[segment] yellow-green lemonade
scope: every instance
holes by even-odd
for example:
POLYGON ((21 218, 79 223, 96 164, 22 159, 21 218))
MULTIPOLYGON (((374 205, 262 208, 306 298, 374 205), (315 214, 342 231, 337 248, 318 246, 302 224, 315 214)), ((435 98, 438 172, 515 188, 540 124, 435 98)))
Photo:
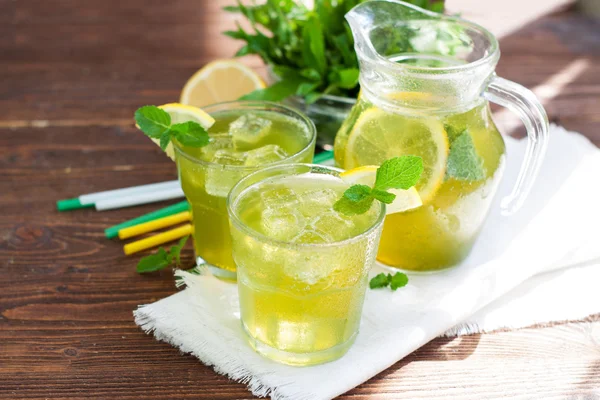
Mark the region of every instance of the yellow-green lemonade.
MULTIPOLYGON (((337 163, 347 169, 365 165, 379 165, 388 158, 410 154, 422 157, 425 171, 416 187, 423 202, 422 206, 408 211, 389 215, 385 221, 377 260, 389 265, 412 271, 431 271, 447 268, 457 264, 469 254, 487 214, 502 171, 505 152, 504 142, 492 120, 487 102, 482 102, 474 108, 463 112, 443 114, 426 114, 383 110, 367 100, 362 96, 337 135, 335 146, 335 155, 337 163)), ((395 96, 409 98, 428 95, 417 93, 400 93, 395 96)))
POLYGON ((226 205, 226 198, 231 188, 243 177, 269 164, 293 162, 311 162, 314 153, 315 139, 314 125, 305 117, 290 108, 262 102, 234 102, 215 105, 204 108, 215 120, 214 125, 209 129, 210 143, 203 147, 188 147, 175 143, 175 151, 180 183, 191 208, 193 220, 193 237, 196 256, 210 265, 219 268, 212 268, 214 274, 220 277, 234 279, 236 267, 231 255, 231 240, 226 205))
POLYGON ((321 363, 341 357, 349 348, 357 335, 368 278, 368 272, 374 261, 386 207, 376 201, 365 214, 350 217, 339 213, 332 207, 348 187, 338 176, 339 170, 326 167, 299 165, 285 165, 260 171, 241 181, 231 192, 229 210, 231 219, 234 257, 238 268, 238 283, 242 324, 252 346, 257 352, 283 363, 294 365, 308 365, 321 363))

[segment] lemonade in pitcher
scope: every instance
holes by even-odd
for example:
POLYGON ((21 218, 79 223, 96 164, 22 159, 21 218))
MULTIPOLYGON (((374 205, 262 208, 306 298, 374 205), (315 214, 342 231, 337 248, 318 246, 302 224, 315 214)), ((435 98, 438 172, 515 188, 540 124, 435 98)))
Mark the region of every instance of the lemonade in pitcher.
POLYGON ((338 134, 336 142, 336 161, 347 169, 363 165, 376 165, 394 156, 415 154, 422 157, 424 162, 424 172, 417 186, 423 205, 415 209, 386 216, 378 258, 383 263, 409 270, 422 271, 441 269, 458 263, 468 254, 486 215, 500 176, 504 160, 504 142, 489 116, 486 103, 466 112, 433 117, 406 115, 384 111, 366 100, 363 96, 338 134))
POLYGON ((365 165, 378 165, 393 156, 416 155, 423 159, 424 171, 416 187, 422 202, 422 206, 386 216, 377 259, 387 265, 418 272, 441 270, 458 264, 469 254, 487 215, 502 174, 505 161, 505 144, 492 119, 488 99, 517 111, 527 127, 530 140, 529 149, 514 191, 503 203, 505 214, 515 212, 523 201, 533 182, 545 150, 548 125, 546 114, 531 92, 516 84, 494 76, 494 69, 499 57, 498 42, 493 35, 480 26, 456 18, 443 16, 394 0, 375 0, 360 4, 346 15, 352 30, 360 66, 361 95, 338 133, 334 148, 336 161, 342 168, 349 169, 365 165))

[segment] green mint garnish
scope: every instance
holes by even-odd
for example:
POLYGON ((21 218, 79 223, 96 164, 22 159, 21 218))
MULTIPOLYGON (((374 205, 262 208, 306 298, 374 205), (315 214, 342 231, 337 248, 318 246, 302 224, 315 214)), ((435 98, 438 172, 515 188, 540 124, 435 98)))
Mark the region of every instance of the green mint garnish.
POLYGON ((464 181, 477 181, 485 178, 485 170, 482 159, 476 152, 472 137, 467 128, 459 133, 453 133, 448 157, 446 175, 446 179, 451 178, 464 181))
POLYGON ((155 106, 145 106, 137 109, 134 115, 136 123, 145 134, 152 138, 159 139, 169 130, 171 123, 171 119, 169 114, 163 110, 155 106))
POLYGON ((388 192, 389 189, 408 189, 416 184, 420 178, 423 170, 423 162, 420 156, 402 156, 386 160, 377 170, 375 183, 373 188, 366 185, 353 185, 344 192, 343 197, 334 204, 334 209, 346 215, 355 215, 362 214, 369 210, 374 200, 378 200, 384 203, 389 204, 393 202, 397 195, 388 192))
POLYGON ((389 274, 381 273, 372 278, 369 283, 369 287, 372 289, 382 288, 390 286, 391 290, 395 291, 399 288, 406 286, 408 282, 408 277, 405 273, 397 272, 393 275, 389 274))
POLYGON ((164 151, 167 147, 170 141, 174 138, 184 146, 197 147, 203 147, 209 143, 209 137, 207 131, 197 122, 191 121, 175 124, 171 124, 171 117, 167 112, 155 106, 150 105, 139 108, 134 115, 136 123, 147 136, 160 141, 160 146, 164 151))
POLYGON ((136 269, 138 273, 144 273, 157 271, 166 268, 174 262, 176 266, 180 266, 180 255, 181 251, 189 237, 189 235, 181 238, 177 245, 172 246, 168 252, 162 247, 154 254, 142 258, 138 264, 136 269))

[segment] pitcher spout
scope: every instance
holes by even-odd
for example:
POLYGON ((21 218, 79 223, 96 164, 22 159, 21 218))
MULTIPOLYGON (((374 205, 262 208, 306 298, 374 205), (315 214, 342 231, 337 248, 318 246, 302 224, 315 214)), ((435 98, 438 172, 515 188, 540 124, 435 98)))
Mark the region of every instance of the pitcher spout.
POLYGON ((413 5, 396 0, 371 0, 359 4, 346 14, 354 39, 354 44, 360 68, 360 81, 362 93, 374 102, 384 103, 393 97, 395 104, 409 98, 410 102, 400 105, 432 110, 454 108, 465 108, 480 100, 487 83, 491 78, 499 56, 497 39, 489 32, 477 25, 461 19, 425 10, 413 5), (419 96, 396 96, 400 92, 419 92, 419 96))
POLYGON ((357 5, 345 15, 351 29, 355 43, 355 48, 360 57, 367 58, 375 58, 381 54, 381 50, 388 53, 391 47, 402 47, 401 42, 406 42, 409 38, 399 31, 402 26, 406 26, 409 21, 422 20, 427 20, 440 17, 440 15, 401 1, 393 0, 370 0, 357 5))

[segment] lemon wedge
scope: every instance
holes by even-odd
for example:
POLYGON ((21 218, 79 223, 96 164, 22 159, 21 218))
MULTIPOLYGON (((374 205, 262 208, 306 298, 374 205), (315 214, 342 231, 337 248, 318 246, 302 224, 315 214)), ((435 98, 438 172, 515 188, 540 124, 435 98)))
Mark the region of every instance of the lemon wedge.
POLYGON ((386 112, 377 108, 369 108, 359 116, 349 135, 345 151, 344 168, 349 170, 364 165, 379 165, 388 159, 396 156, 411 155, 419 156, 423 159, 424 171, 416 187, 422 201, 426 203, 432 199, 444 180, 449 149, 448 138, 442 123, 438 119, 422 116, 408 116, 386 112))
MULTIPOLYGON (((398 189, 390 189, 387 191, 396 195, 396 197, 392 203, 386 205, 386 215, 403 212, 420 207, 423 204, 420 195, 415 187, 412 187, 406 190, 398 189)), ((349 184, 364 184, 372 187, 375 182, 378 166, 368 165, 370 166, 363 166, 348 170, 340 174, 343 181, 349 184)))
MULTIPOLYGON (((196 122, 205 129, 211 128, 215 121, 210 115, 199 108, 177 103, 169 103, 158 107, 162 109, 170 115, 172 124, 190 121, 196 122)), ((172 142, 171 144, 170 142, 165 150, 165 154, 175 162, 175 156, 172 142)), ((160 146, 160 141, 157 139, 151 139, 154 143, 160 146)))
POLYGON ((236 100, 240 97, 257 89, 265 88, 265 83, 252 69, 237 61, 225 59, 211 62, 196 72, 186 83, 181 93, 180 99, 180 103, 190 105, 197 107, 202 107, 216 103, 236 100))

